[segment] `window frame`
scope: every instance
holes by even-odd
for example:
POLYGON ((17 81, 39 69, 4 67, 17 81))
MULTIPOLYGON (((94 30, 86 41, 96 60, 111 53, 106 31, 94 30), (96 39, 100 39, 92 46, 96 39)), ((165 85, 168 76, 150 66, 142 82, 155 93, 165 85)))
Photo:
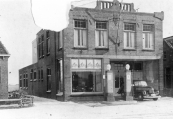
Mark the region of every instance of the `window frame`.
MULTIPOLYGON (((108 40, 108 22, 107 21, 97 21, 95 22, 95 46, 96 48, 108 48, 108 44, 109 42, 108 42, 109 40, 108 40), (96 36, 97 33, 96 32, 102 32, 102 31, 105 31, 106 32, 106 36, 107 38, 106 38, 106 41, 104 41, 104 39, 102 40, 103 43, 100 43, 101 41, 100 35, 99 35, 99 40, 98 40, 98 47, 96 43, 97 38, 96 38, 97 36, 96 36), (101 23, 101 24, 104 23, 107 24, 105 25, 106 27, 105 29, 104 28, 97 28, 97 23, 101 23), (105 45, 99 46, 99 44, 104 44, 105 45), (100 41, 100 42, 99 41, 100 41), (105 44, 106 43, 106 44, 105 44)), ((99 34, 100 34, 100 33, 99 34)))
POLYGON ((154 41, 154 29, 155 29, 155 27, 154 24, 144 24, 142 25, 142 48, 143 50, 154 50, 155 49, 155 41, 154 41), (146 35, 148 36, 148 35, 151 35, 152 34, 152 41, 151 40, 149 44, 152 44, 152 45, 148 45, 148 47, 145 47, 147 45, 145 43, 146 42, 146 38, 144 42, 144 33, 146 37, 146 35), (144 31, 144 25, 151 25, 152 26, 152 31, 144 31), (152 42, 152 43, 151 43, 152 42))
POLYGON ((135 50, 136 42, 136 23, 126 22, 124 22, 123 27, 123 37, 124 45, 124 49, 131 50, 135 50), (125 25, 128 24, 134 25, 134 30, 125 30, 125 25), (129 42, 130 41, 129 43, 132 42, 132 46, 127 46, 127 40, 128 40, 127 38, 125 42, 125 34, 126 32, 128 36, 129 34, 128 38, 130 38, 129 42), (134 33, 134 39, 133 40, 135 41, 132 41, 131 36, 132 33, 134 33))
MULTIPOLYGON (((72 76, 73 72, 100 72, 101 74, 101 79, 103 74, 102 73, 102 68, 96 69, 98 68, 89 69, 91 68, 87 69, 80 69, 72 68, 71 66, 71 83, 70 81, 71 85, 71 95, 75 95, 88 94, 103 94, 103 87, 104 89, 103 85, 104 83, 102 78, 101 81, 101 92, 73 92, 72 89, 73 91, 72 87, 73 83, 72 85, 72 76)), ((102 59, 90 59, 91 60, 94 60, 92 61, 96 60, 100 60, 101 62, 101 68, 102 66, 102 59)), ((71 58, 71 62, 72 64, 72 60, 71 58)), ((79 63, 79 58, 78 61, 79 63)), ((90 60, 88 59, 85 60, 90 60)), ((75 57, 74 59, 76 59, 75 57)), ((81 59, 83 59, 82 57, 81 59)))
POLYGON ((48 29, 46 32, 46 45, 47 43, 46 47, 46 51, 47 55, 50 55, 50 49, 51 45, 49 44, 51 44, 50 35, 50 31, 48 29))
POLYGON ((88 23, 86 19, 74 19, 73 22, 74 38, 73 36, 74 40, 74 48, 87 48, 88 42, 88 23), (77 36, 79 36, 79 32, 82 32, 82 35, 84 30, 86 33, 86 39, 85 37, 86 41, 84 42, 85 41, 78 38, 79 39, 75 40, 75 30, 79 30, 76 32, 78 32, 77 36), (79 27, 75 27, 75 21, 81 21, 85 22, 85 28, 79 27), (78 40, 82 41, 83 43, 83 45, 77 45, 79 44, 78 40))
POLYGON ((52 83, 51 80, 51 68, 47 68, 47 92, 51 92, 52 85, 51 84, 52 83), (50 87, 49 86, 50 83, 50 87))

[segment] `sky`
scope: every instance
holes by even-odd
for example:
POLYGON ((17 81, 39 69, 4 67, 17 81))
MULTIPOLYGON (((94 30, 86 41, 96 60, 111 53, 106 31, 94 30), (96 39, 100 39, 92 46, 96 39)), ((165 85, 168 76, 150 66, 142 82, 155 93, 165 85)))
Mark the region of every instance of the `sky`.
MULTIPOLYGON (((31 0, 0 0, 0 40, 4 45, 11 55, 8 62, 8 68, 9 84, 18 84, 19 76, 19 69, 20 69, 27 66, 32 64, 32 42, 36 37, 37 32, 44 27, 35 23, 31 9, 31 0)), ((173 16, 172 11, 173 13, 173 0, 119 0, 120 2, 129 3, 134 3, 135 10, 136 9, 138 9, 138 12, 144 12, 151 13, 164 11, 163 31, 163 35, 164 39, 166 37, 173 36, 173 21, 172 23, 173 16)), ((71 0, 74 5, 74 6, 83 7, 91 7, 89 8, 95 7, 95 4, 97 0, 81 0, 74 1, 76 0, 71 0)), ((52 4, 56 6, 55 8, 59 5, 64 4, 64 1, 60 1, 56 0, 61 4, 55 5, 57 4, 52 4)), ((55 23, 57 22, 52 22, 48 21, 48 23, 55 23)), ((45 7, 48 7, 46 8, 52 7, 51 5, 45 7)), ((59 12, 57 13, 65 13, 63 12, 57 11, 59 12)), ((111 0, 104 0, 107 1, 113 1, 111 0)))

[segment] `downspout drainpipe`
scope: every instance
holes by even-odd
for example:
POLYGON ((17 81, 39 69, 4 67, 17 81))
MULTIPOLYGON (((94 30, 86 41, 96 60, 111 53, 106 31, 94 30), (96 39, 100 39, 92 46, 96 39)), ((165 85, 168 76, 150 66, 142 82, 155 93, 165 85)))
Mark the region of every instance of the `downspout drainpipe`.
POLYGON ((63 38, 62 43, 63 47, 62 48, 62 63, 63 67, 62 65, 63 69, 63 101, 65 101, 65 80, 64 76, 65 78, 64 73, 64 50, 65 52, 64 47, 64 41, 65 39, 64 34, 64 30, 62 30, 62 40, 63 38))
MULTIPOLYGON (((57 94, 57 87, 58 89, 57 85, 57 81, 58 83, 57 78, 57 64, 56 60, 57 62, 56 57, 56 52, 57 54, 56 49, 56 39, 57 41, 56 36, 56 32, 54 32, 54 38, 55 42, 54 40, 55 44, 54 42, 55 55, 55 80, 56 84, 55 82, 56 87, 55 90, 56 88, 55 94, 56 92, 55 96, 57 94)), ((56 98, 57 97, 55 97, 55 98, 56 98)))

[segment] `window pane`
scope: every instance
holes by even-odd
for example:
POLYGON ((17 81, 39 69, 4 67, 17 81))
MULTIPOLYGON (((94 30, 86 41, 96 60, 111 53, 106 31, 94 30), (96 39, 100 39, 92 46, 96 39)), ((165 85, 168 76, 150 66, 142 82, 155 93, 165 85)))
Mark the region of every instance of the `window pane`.
POLYGON ((79 28, 86 28, 86 21, 84 20, 74 20, 75 22, 74 27, 79 28))
POLYGON ((143 31, 148 31, 152 32, 153 30, 153 25, 145 24, 143 26, 143 31))
POLYGON ((104 46, 106 46, 107 48, 108 44, 108 36, 107 31, 104 31, 104 46))
POLYGON ((102 90, 102 83, 101 72, 73 72, 72 75, 72 92, 101 92, 102 90))
POLYGON ((86 46, 86 40, 87 34, 86 30, 82 30, 83 32, 83 36, 82 34, 83 38, 82 37, 83 40, 83 46, 86 46))
POLYGON ((124 46, 126 49, 127 45, 127 32, 124 32, 124 46))
POLYGON ((95 33, 95 45, 96 47, 99 46, 99 31, 96 30, 95 33))
POLYGON ((107 29, 107 23, 105 22, 96 22, 96 29, 107 29))
POLYGON ((130 42, 131 40, 130 45, 133 49, 134 45, 135 37, 135 33, 131 32, 133 33, 129 33, 131 34, 131 37, 130 40, 131 38, 130 42))
POLYGON ((135 31, 135 24, 129 23, 125 23, 124 26, 124 30, 128 30, 135 31))
POLYGON ((78 30, 74 29, 74 46, 78 46, 78 30))

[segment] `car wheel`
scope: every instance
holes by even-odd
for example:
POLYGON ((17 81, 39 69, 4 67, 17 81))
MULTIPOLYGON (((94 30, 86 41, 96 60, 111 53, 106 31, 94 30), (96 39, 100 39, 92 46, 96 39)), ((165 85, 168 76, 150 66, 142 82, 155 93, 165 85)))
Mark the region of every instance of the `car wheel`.
POLYGON ((141 94, 138 95, 138 100, 141 101, 143 101, 143 95, 141 94))
POLYGON ((156 101, 159 99, 157 98, 152 99, 155 101, 156 101))

